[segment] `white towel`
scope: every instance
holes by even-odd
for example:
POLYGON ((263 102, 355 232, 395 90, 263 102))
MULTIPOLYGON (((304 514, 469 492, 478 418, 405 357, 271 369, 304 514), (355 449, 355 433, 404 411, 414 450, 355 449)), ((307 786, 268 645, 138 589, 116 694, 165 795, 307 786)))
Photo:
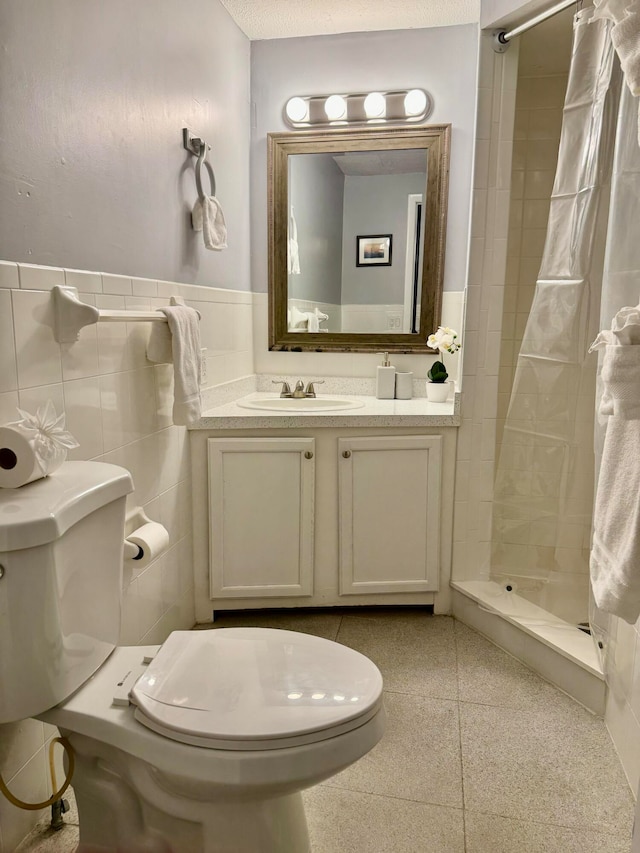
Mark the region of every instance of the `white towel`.
POLYGON ((204 200, 197 199, 192 212, 192 225, 194 230, 198 232, 202 231, 206 249, 217 251, 227 248, 227 231, 223 212, 219 202, 214 196, 205 196, 204 200))
POLYGON ((287 255, 288 273, 292 275, 300 275, 299 251, 296 220, 295 220, 293 207, 290 208, 290 223, 287 247, 287 255))
MULTIPOLYGON (((611 39, 618 55, 627 85, 634 96, 640 96, 640 0, 593 0, 596 10, 593 18, 608 18, 614 22, 611 32, 611 39)), ((640 111, 639 113, 638 138, 640 144, 640 111)))
POLYGON ((199 316, 195 309, 182 305, 160 308, 167 318, 168 323, 154 323, 147 353, 149 360, 159 362, 174 362, 174 395, 173 418, 175 425, 187 425, 199 420, 201 412, 200 383, 201 377, 201 356, 199 322, 199 316), (171 355, 167 358, 166 334, 170 335, 171 345, 171 355))
POLYGON ((614 614, 633 625, 640 614, 640 345, 621 345, 617 343, 606 345, 602 368, 602 378, 605 390, 600 412, 609 414, 595 502, 593 539, 590 562, 591 578, 595 601, 601 609, 614 614))

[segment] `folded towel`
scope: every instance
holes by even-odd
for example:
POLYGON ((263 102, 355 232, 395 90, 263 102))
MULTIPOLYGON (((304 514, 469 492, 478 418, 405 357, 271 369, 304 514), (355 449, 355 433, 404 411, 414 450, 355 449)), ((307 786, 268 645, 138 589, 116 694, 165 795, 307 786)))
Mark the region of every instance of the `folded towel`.
POLYGON ((290 225, 287 246, 287 255, 288 273, 292 275, 300 275, 299 249, 297 234, 297 225, 295 220, 293 207, 291 207, 290 214, 290 225))
POLYGON ((640 345, 621 345, 616 343, 606 345, 602 368, 602 378, 605 392, 600 411, 609 414, 595 501, 593 540, 590 561, 590 572, 595 601, 601 609, 614 614, 633 625, 640 614, 640 345))
POLYGON ((205 245, 207 249, 218 251, 227 248, 227 231, 223 212, 219 202, 214 196, 205 196, 203 200, 197 199, 192 212, 192 226, 195 231, 202 231, 205 245))
POLYGON ((153 361, 174 363, 174 395, 173 418, 175 425, 187 425, 199 420, 201 411, 200 387, 201 371, 201 356, 199 322, 199 316, 195 309, 182 305, 172 305, 160 309, 167 318, 168 323, 154 323, 147 353, 148 358, 153 361), (163 328, 171 337, 171 356, 167 358, 167 348, 163 328))

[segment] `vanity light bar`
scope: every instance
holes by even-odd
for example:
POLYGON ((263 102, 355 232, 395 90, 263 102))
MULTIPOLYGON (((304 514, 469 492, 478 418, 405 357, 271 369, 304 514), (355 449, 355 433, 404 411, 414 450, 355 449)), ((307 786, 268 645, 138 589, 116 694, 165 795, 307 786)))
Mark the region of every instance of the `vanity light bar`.
POLYGON ((433 111, 433 99, 424 89, 410 89, 379 92, 344 94, 301 96, 294 96, 286 102, 283 112, 284 121, 291 127, 302 128, 323 125, 337 126, 356 124, 381 124, 387 122, 406 122, 417 123, 426 119, 433 111))

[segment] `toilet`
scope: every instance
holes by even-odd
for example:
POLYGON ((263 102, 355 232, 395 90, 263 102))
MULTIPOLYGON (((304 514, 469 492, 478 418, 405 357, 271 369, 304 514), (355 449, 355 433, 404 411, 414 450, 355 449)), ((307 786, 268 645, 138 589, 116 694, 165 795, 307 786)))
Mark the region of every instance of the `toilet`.
POLYGON ((55 474, 16 490, 0 490, 0 724, 34 716, 58 727, 73 747, 75 757, 74 786, 80 817, 80 853, 307 853, 310 849, 301 791, 335 775, 365 755, 382 737, 385 722, 380 671, 360 653, 320 637, 262 627, 173 632, 160 647, 119 647, 125 502, 133 487, 129 471, 99 462, 67 462, 55 474))

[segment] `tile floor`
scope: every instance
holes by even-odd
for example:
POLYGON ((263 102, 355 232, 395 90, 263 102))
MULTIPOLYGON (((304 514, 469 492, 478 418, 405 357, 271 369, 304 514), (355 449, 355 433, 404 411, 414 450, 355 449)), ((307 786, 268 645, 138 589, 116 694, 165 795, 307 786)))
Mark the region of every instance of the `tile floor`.
MULTIPOLYGON (((248 612, 218 616, 215 626, 254 625, 298 630, 333 639, 362 652, 376 662, 384 675, 388 728, 381 743, 357 764, 305 794, 313 853, 629 853, 634 802, 603 722, 469 628, 451 618, 430 616, 423 611, 402 609, 337 612, 248 612)), ((60 853, 76 849, 77 819, 72 811, 70 824, 61 832, 35 831, 19 848, 20 853, 60 853)))

